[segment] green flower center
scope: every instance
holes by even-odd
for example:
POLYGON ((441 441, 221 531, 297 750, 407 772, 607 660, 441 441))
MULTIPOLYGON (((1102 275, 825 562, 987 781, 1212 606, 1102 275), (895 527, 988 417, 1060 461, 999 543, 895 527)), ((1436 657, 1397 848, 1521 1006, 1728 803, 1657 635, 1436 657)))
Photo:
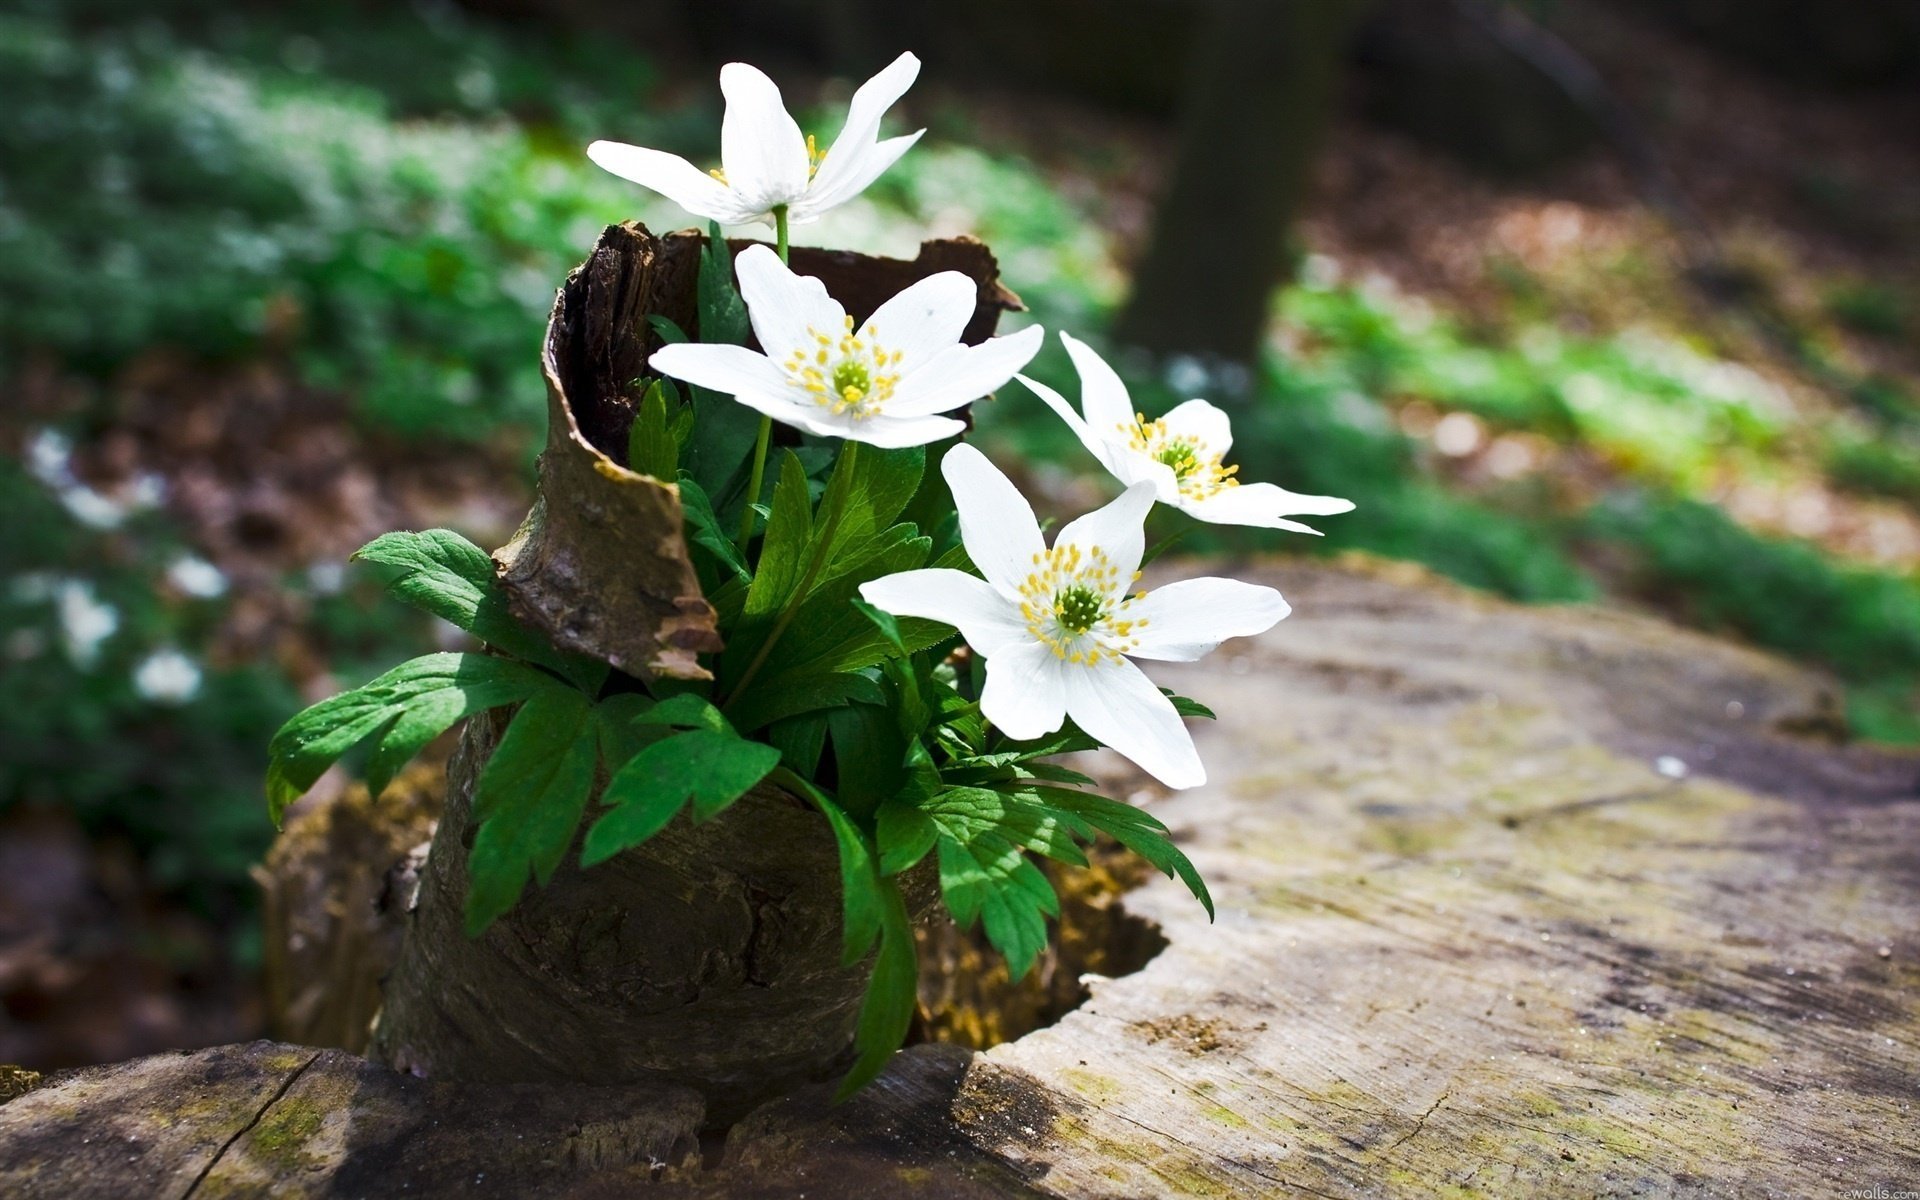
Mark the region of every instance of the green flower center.
POLYGON ((848 402, 857 404, 872 388, 872 378, 868 364, 858 359, 844 359, 834 369, 831 377, 833 391, 848 402))
POLYGON ((1155 456, 1158 461, 1172 469, 1178 480, 1183 480, 1201 465, 1196 449, 1191 443, 1184 441, 1168 442, 1160 448, 1155 456))
POLYGON ((1094 627, 1104 617, 1106 605, 1102 596, 1089 587, 1076 584, 1068 587, 1057 593, 1054 599, 1054 606, 1060 625, 1076 634, 1085 633, 1094 627))

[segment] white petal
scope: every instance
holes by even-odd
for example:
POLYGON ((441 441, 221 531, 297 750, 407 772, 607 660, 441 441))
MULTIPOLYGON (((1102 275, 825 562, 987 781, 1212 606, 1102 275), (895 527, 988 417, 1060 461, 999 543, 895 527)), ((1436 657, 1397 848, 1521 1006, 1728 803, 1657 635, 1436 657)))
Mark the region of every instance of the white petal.
POLYGON ((1172 583, 1151 592, 1127 606, 1123 618, 1136 622, 1136 645, 1125 652, 1132 656, 1156 660, 1190 662, 1203 657, 1225 639, 1261 634, 1290 614, 1290 607, 1276 589, 1227 578, 1204 577, 1172 583))
POLYGON ((897 616, 927 618, 955 626, 971 647, 983 655, 994 656, 1015 643, 1024 642, 1037 646, 1016 609, 986 581, 961 571, 940 567, 895 573, 861 585, 859 594, 869 603, 897 616))
POLYGON ((1299 522, 1287 520, 1286 516, 1295 514, 1328 515, 1352 511, 1353 502, 1341 498, 1293 493, 1269 483, 1253 483, 1224 489, 1203 500, 1180 499, 1178 507, 1205 522, 1282 529, 1313 534, 1319 532, 1299 522))
POLYGON ((963 443, 948 451, 942 461, 942 473, 954 496, 963 542, 970 558, 990 583, 1012 602, 1018 603, 1019 586, 1033 570, 1035 558, 1046 549, 1032 508, 1010 480, 973 446, 963 443))
POLYGON ((894 137, 867 148, 857 148, 848 155, 856 161, 844 176, 836 178, 830 190, 814 186, 793 206, 794 221, 804 223, 817 219, 820 214, 857 196, 905 154, 925 133, 924 129, 911 134, 894 137))
POLYGON ((852 423, 834 435, 887 449, 925 445, 955 437, 965 432, 966 424, 956 419, 938 416, 925 416, 897 418, 884 414, 852 423))
POLYGON ((910 370, 887 405, 889 415, 910 416, 946 411, 979 399, 1005 385, 1037 352, 1045 332, 1036 326, 974 346, 957 345, 916 369, 910 370))
POLYGON ((817 405, 809 399, 801 399, 792 391, 784 388, 778 391, 767 389, 745 390, 731 394, 736 401, 779 422, 818 436, 845 437, 844 422, 833 417, 827 408, 817 405))
POLYGON ((1087 424, 1104 437, 1119 434, 1123 428, 1133 425, 1136 414, 1124 384, 1108 363, 1088 346, 1063 332, 1061 338, 1079 374, 1082 388, 1082 411, 1087 424))
POLYGON ((1125 446, 1094 431, 1057 390, 1021 373, 1015 377, 1042 399, 1062 420, 1089 451, 1125 487, 1137 480, 1136 468, 1128 460, 1130 452, 1125 446))
POLYGON ((1232 446, 1231 423, 1227 414, 1206 400, 1195 398, 1178 405, 1162 418, 1169 435, 1175 438, 1193 441, 1203 448, 1206 454, 1224 456, 1232 446))
POLYGON ((823 283, 817 278, 794 274, 771 247, 755 244, 738 253, 733 263, 757 340, 766 354, 779 363, 794 349, 812 350, 816 344, 810 329, 837 339, 843 331, 844 309, 829 296, 823 283))
POLYGON ((785 374, 767 357, 744 347, 724 344, 678 343, 662 347, 649 358, 649 365, 655 371, 692 384, 729 395, 753 392, 781 393, 788 389, 785 374))
POLYGON ((748 208, 763 210, 798 199, 807 188, 809 167, 804 137, 785 107, 778 88, 763 72, 745 63, 729 63, 721 69, 720 84, 727 103, 722 127, 722 159, 728 185, 748 208))
POLYGON ((587 150, 590 159, 605 170, 655 191, 693 214, 727 224, 741 224, 756 219, 755 214, 743 209, 735 195, 724 185, 683 158, 661 151, 610 141, 595 141, 587 150))
POLYGON ((1029 638, 1011 643, 996 653, 988 654, 985 683, 980 700, 982 715, 1010 738, 1023 741, 1044 736, 1059 729, 1066 713, 1062 665, 1047 646, 1029 638))
POLYGON ((860 87, 853 96, 844 125, 820 165, 811 189, 816 207, 838 203, 860 192, 879 172, 860 178, 866 155, 874 149, 882 118, 916 80, 921 64, 911 52, 903 53, 860 87))
POLYGON ((972 279, 956 271, 943 271, 918 280, 882 304, 861 328, 873 330, 873 340, 888 351, 903 353, 902 371, 910 372, 939 352, 959 344, 961 334, 977 306, 978 287, 972 279))
POLYGON ((1180 789, 1205 783, 1205 771, 1190 736, 1170 700, 1132 662, 1108 660, 1097 666, 1062 669, 1059 674, 1066 691, 1066 711, 1083 731, 1129 759, 1168 787, 1180 789))
POLYGON ((1156 498, 1156 489, 1150 481, 1132 484, 1118 499, 1071 522, 1063 528, 1055 541, 1055 547, 1079 546, 1084 554, 1098 547, 1117 572, 1112 594, 1117 597, 1131 590, 1134 574, 1145 551, 1144 521, 1156 498))

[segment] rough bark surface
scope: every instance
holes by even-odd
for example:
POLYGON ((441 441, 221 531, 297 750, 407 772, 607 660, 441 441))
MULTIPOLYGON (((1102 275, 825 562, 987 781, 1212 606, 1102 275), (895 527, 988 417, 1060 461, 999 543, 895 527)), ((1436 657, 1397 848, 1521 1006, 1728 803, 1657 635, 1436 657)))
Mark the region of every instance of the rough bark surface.
POLYGON ((692 1085, 705 1095, 714 1120, 731 1121, 757 1101, 829 1076, 850 1044, 868 969, 842 966, 839 860, 831 831, 815 811, 774 788, 753 791, 720 816, 697 827, 682 817, 641 848, 585 870, 571 856, 545 887, 530 887, 514 910, 474 940, 462 932, 473 787, 505 724, 497 718, 471 721, 448 770, 449 792, 408 934, 373 1037, 372 1056, 405 1071, 470 1081, 609 1084, 651 1081, 692 1085))
MULTIPOLYGON (((711 1121, 729 1122, 760 1101, 843 1069, 868 971, 840 964, 841 898, 837 849, 826 821, 805 803, 772 790, 757 791, 697 829, 683 819, 647 843, 587 872, 568 863, 477 940, 462 931, 474 788, 503 728, 498 715, 470 722, 448 770, 448 798, 369 1047, 372 1058, 432 1078, 495 1082, 672 1083, 700 1089, 711 1121)), ((658 238, 631 224, 611 227, 558 294, 542 359, 549 391, 549 431, 535 508, 511 543, 493 556, 516 615, 566 648, 597 657, 638 678, 706 676, 695 655, 720 648, 712 613, 686 555, 677 488, 620 466, 645 357, 660 344, 646 318, 660 314, 697 333, 696 275, 703 238, 690 232, 658 238)), ((795 251, 794 269, 817 277, 858 319, 925 274, 956 269, 976 280, 980 299, 964 336, 978 343, 1019 300, 998 284, 996 263, 981 242, 961 239, 926 243, 912 262, 824 251, 795 251)))
MULTIPOLYGON (((1248 571, 1287 592, 1296 615, 1257 642, 1230 644, 1222 658, 1158 675, 1222 714, 1199 732, 1213 782, 1155 804, 1212 883, 1222 916, 1212 927, 1178 885, 1155 880, 1124 903, 1159 924, 1169 945, 1137 974, 1091 982, 1092 1000, 1056 1024, 982 1054, 931 1044, 904 1051, 875 1085, 836 1109, 819 1086, 764 1106, 736 1125, 710 1163, 661 1171, 650 1195, 719 1197, 1075 1196, 1828 1195, 1920 1181, 1920 758, 1835 743, 1832 695, 1821 679, 1767 657, 1643 618, 1583 609, 1519 609, 1391 568, 1293 564, 1248 571)), ((280 1066, 145 1091, 112 1083, 121 1067, 60 1078, 0 1109, 0 1193, 37 1198, 179 1194, 247 1126, 281 1128, 273 1101, 310 1055, 279 1047, 280 1066)), ((279 1144, 322 1147, 276 1178, 284 1196, 393 1194, 334 1182, 360 1167, 350 1143, 285 1136, 279 1144)), ((632 1196, 643 1170, 554 1159, 573 1196, 632 1196)), ((458 1139, 470 1181, 517 1151, 496 1125, 458 1139)), ((240 1051, 227 1049, 133 1065, 205 1073, 240 1051)), ((366 1127, 343 1096, 327 1127, 366 1127)), ((592 1102, 602 1118, 657 1110, 592 1102)))

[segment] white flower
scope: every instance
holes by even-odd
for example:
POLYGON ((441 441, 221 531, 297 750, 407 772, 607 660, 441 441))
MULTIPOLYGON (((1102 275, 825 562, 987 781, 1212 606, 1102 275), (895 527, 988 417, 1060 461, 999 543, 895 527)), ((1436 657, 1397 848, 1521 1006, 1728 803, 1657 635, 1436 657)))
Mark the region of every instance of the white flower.
POLYGON ((754 410, 808 432, 893 448, 925 444, 961 433, 965 424, 941 414, 978 399, 1006 383, 1038 350, 1044 332, 1037 326, 972 347, 959 340, 977 304, 977 284, 961 272, 938 272, 907 287, 857 326, 816 278, 796 275, 768 248, 758 244, 740 252, 735 261, 742 294, 763 353, 736 345, 679 343, 655 351, 649 365, 663 374, 731 395, 754 410))
POLYGON ((203 673, 194 661, 176 649, 167 648, 156 651, 141 662, 134 672, 133 681, 136 689, 143 698, 157 703, 178 704, 191 699, 198 693, 203 673))
POLYGON ((90 582, 69 579, 57 583, 53 593, 64 646, 71 660, 84 669, 90 669, 98 659, 102 644, 120 628, 120 615, 115 607, 98 599, 90 582))
POLYGON ((207 560, 191 555, 182 555, 167 568, 166 581, 178 591, 192 598, 205 599, 217 598, 225 593, 228 587, 227 578, 219 568, 207 560))
POLYGON ((1133 409, 1126 387, 1114 370, 1089 347, 1064 333, 1060 336, 1073 360, 1082 384, 1082 413, 1076 413, 1059 392, 1023 375, 1018 378, 1052 407, 1093 454, 1123 485, 1152 482, 1158 499, 1203 521, 1319 533, 1306 525, 1285 518, 1292 515, 1329 515, 1351 511, 1355 504, 1342 498, 1294 493, 1269 483, 1243 483, 1236 477, 1238 468, 1221 463, 1232 442, 1229 416, 1203 399, 1191 399, 1154 421, 1133 409))
POLYGON ((966 550, 986 579, 942 567, 901 572, 861 586, 863 599, 895 615, 925 617, 954 625, 988 665, 980 708, 989 721, 1015 740, 1035 739, 1057 730, 1068 715, 1087 734, 1124 755, 1171 788, 1203 784, 1205 773, 1189 734, 1170 701, 1129 658, 1194 662, 1227 638, 1261 633, 1289 614, 1289 606, 1275 589, 1224 578, 1196 578, 1145 592, 1131 592, 1144 549, 1143 521, 1154 500, 1153 486, 1139 482, 1111 503, 1066 525, 1050 549, 1024 496, 977 450, 963 443, 946 454, 941 469, 953 493, 966 550))
POLYGON ((690 212, 728 225, 772 221, 772 209, 785 205, 790 223, 803 224, 859 194, 913 145, 924 131, 880 141, 877 136, 882 117, 915 80, 921 63, 912 53, 904 53, 856 91, 840 134, 826 153, 819 152, 811 135, 804 136, 785 107, 778 88, 762 71, 741 62, 723 66, 719 79, 727 104, 722 128, 721 169, 708 174, 678 155, 611 141, 596 141, 588 149, 589 158, 606 170, 662 194, 690 212))

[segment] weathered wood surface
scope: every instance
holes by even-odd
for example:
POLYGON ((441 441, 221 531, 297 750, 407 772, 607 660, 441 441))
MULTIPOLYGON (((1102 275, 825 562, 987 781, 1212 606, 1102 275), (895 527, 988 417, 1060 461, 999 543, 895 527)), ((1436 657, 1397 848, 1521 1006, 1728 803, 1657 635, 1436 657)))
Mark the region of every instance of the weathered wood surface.
MULTIPOLYGON (((1849 1188, 1920 1186, 1920 759, 1833 743, 1833 699, 1818 679, 1768 658, 1642 618, 1585 610, 1519 609, 1389 569, 1279 563, 1250 572, 1286 591, 1297 614, 1269 635, 1158 678, 1216 706, 1221 721, 1201 733, 1213 783, 1154 803, 1212 882, 1222 915, 1214 927, 1177 885, 1155 881, 1125 903, 1160 924, 1169 946, 1137 974, 1093 983, 1091 1001, 1055 1025, 979 1055, 940 1045, 909 1049, 873 1088, 836 1109, 815 1089, 759 1109, 702 1159, 690 1146, 700 1119, 664 1098, 594 1097, 597 1120, 632 1115, 648 1130, 602 1156, 570 1154, 548 1124, 539 1186, 581 1196, 1016 1196, 1840 1195, 1849 1188)), ((138 1092, 83 1073, 0 1107, 0 1194, 35 1196, 170 1194, 202 1174, 201 1194, 263 1194, 257 1131, 293 1127, 275 1143, 307 1165, 277 1176, 284 1195, 430 1194, 438 1174, 405 1191, 367 1184, 374 1122, 429 1128, 476 1173, 519 1152, 496 1123, 450 1138, 447 1092, 414 1091, 377 1115, 337 1085, 324 1139, 276 1113, 315 1070, 363 1079, 356 1059, 264 1046, 254 1073, 192 1091, 138 1092), (156 1140, 142 1152, 110 1140, 131 1130, 156 1140)), ((153 1064, 215 1062, 228 1049, 153 1064)))

